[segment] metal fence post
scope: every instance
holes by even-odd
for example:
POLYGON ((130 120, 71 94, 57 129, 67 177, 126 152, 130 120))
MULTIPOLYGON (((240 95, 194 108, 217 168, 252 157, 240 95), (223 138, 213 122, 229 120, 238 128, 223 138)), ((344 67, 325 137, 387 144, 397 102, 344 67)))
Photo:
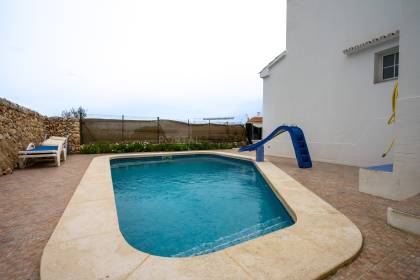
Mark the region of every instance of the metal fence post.
POLYGON ((161 118, 157 117, 157 143, 160 144, 160 119, 161 118))
POLYGON ((190 124, 189 118, 187 123, 188 125, 188 137, 187 135, 188 139, 188 145, 190 145, 191 139, 190 124))
POLYGON ((124 140, 124 115, 122 115, 122 129, 121 134, 122 132, 121 137, 123 143, 124 140))
POLYGON ((209 119, 208 128, 208 134, 207 141, 209 144, 210 139, 209 141, 210 137, 210 124, 211 126, 210 122, 211 122, 209 119))
POLYGON ((230 141, 231 139, 230 130, 229 123, 230 122, 226 121, 226 126, 227 130, 226 128, 227 134, 226 132, 227 136, 225 139, 227 139, 227 141, 230 141))

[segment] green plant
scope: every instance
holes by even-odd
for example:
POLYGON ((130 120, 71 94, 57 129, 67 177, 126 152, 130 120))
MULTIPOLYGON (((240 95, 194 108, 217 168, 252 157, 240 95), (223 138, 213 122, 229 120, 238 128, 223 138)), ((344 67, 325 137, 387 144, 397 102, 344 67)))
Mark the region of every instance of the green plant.
POLYGON ((238 142, 230 143, 193 143, 189 144, 183 143, 173 143, 153 144, 145 142, 135 142, 133 143, 98 143, 86 144, 82 145, 80 149, 80 153, 85 154, 113 153, 145 152, 175 151, 200 150, 228 149, 239 147, 242 143, 236 143, 238 142))
POLYGON ((75 118, 82 119, 86 118, 87 114, 87 110, 80 106, 77 109, 73 108, 72 108, 68 110, 63 110, 61 114, 62 117, 66 117, 68 118, 72 117, 75 118))

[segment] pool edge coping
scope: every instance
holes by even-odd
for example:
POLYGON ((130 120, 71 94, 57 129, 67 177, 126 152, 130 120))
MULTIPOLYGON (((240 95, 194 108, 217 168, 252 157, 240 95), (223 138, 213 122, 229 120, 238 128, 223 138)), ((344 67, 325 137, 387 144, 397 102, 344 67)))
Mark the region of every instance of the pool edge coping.
POLYGON ((302 279, 317 279, 327 276, 356 257, 362 248, 363 239, 359 229, 345 216, 269 161, 257 162, 249 156, 217 151, 187 151, 183 152, 138 153, 103 155, 94 158, 87 169, 58 223, 43 252, 41 260, 41 279, 55 279, 59 274, 63 280, 77 271, 79 279, 89 279, 105 277, 109 279, 137 279, 153 275, 160 279, 173 279, 186 277, 192 279, 206 273, 211 278, 228 278, 236 273, 240 273, 249 278, 302 279), (110 166, 110 159, 171 155, 193 154, 210 154, 251 161, 256 167, 295 221, 291 226, 210 254, 186 258, 176 258, 153 256, 135 249, 127 243, 119 229, 110 166), (329 235, 328 239, 319 237, 311 231, 320 229, 324 235, 329 235), (220 261, 217 271, 211 268, 210 262, 220 261), (114 260, 124 260, 124 265, 115 265, 114 260), (102 252, 109 249, 106 258, 101 257, 102 252), (93 218, 92 214, 101 213, 100 217, 93 218), (305 201, 312 205, 303 205, 301 201, 305 201), (100 230, 96 231, 95 222, 100 230), (144 269, 145 263, 151 263, 144 269), (95 241, 102 242, 95 246, 95 241), (292 260, 298 261, 291 265, 292 260), (323 249, 324 256, 320 258, 323 249), (106 248, 98 247, 102 244, 106 248))

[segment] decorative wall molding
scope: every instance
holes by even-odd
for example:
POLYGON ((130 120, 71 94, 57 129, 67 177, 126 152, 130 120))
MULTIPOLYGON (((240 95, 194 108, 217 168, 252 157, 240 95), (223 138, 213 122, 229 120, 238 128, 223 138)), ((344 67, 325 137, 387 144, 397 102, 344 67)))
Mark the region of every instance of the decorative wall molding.
POLYGON ((351 55, 359 52, 368 48, 382 44, 389 41, 399 39, 399 30, 394 31, 396 32, 392 32, 385 35, 382 35, 378 37, 372 39, 358 44, 350 47, 343 50, 344 55, 351 55))

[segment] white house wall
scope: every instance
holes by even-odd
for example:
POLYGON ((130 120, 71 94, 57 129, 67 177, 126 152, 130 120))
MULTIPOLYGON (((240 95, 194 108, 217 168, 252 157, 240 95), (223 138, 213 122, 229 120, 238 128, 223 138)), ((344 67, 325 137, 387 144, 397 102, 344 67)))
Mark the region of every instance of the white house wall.
POLYGON ((397 193, 400 199, 407 198, 420 192, 420 57, 419 53, 420 47, 420 4, 418 0, 405 0, 403 3, 403 17, 401 29, 400 48, 401 55, 400 86, 396 123, 396 137, 394 172, 396 177, 396 181, 399 185, 397 193))
MULTIPOLYGON (((351 1, 323 0, 288 0, 287 35, 287 55, 269 70, 269 76, 263 79, 264 99, 263 105, 264 117, 264 136, 268 135, 274 128, 281 124, 296 124, 303 129, 313 160, 363 166, 393 162, 392 153, 384 160, 381 156, 393 137, 395 128, 386 124, 387 120, 391 113, 391 98, 394 81, 374 84, 374 53, 398 45, 398 40, 385 43, 349 56, 343 54, 343 50, 351 46, 399 29, 400 25, 401 5, 400 1, 384 0, 355 0, 351 1)), ((266 153, 271 155, 295 157, 289 136, 279 136, 266 146, 266 153)))

